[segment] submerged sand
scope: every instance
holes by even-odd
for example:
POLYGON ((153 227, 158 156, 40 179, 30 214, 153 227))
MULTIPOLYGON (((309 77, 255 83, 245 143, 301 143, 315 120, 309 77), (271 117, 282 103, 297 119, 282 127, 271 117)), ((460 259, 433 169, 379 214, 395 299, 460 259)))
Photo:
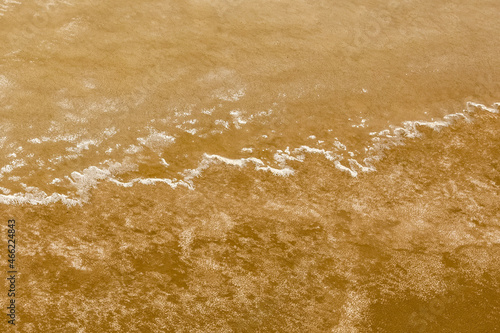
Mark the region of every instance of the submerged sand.
MULTIPOLYGON (((14 329, 5 318, 0 321, 1 332, 342 332, 496 332, 500 326, 500 129, 499 103, 500 4, 496 1, 397 1, 282 2, 278 1, 148 1, 56 1, 49 3, 4 1, 0 6, 0 211, 2 235, 7 235, 7 219, 17 219, 17 323, 14 329)), ((0 302, 7 304, 7 293, 0 292, 0 302)))

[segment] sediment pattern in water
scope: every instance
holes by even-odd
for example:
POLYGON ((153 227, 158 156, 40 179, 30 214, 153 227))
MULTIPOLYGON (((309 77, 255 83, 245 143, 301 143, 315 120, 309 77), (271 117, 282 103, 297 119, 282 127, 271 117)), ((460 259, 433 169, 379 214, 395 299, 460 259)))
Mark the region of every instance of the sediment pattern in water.
MULTIPOLYGON (((500 327, 500 72, 500 4, 496 1, 349 1, 141 1, 4 1, 0 3, 0 199, 1 235, 7 235, 7 219, 16 218, 17 316, 15 328, 2 318, 0 332, 494 332, 500 327)), ((0 291, 0 304, 8 304, 7 292, 0 291)), ((2 263, 8 258, 2 249, 2 263)))

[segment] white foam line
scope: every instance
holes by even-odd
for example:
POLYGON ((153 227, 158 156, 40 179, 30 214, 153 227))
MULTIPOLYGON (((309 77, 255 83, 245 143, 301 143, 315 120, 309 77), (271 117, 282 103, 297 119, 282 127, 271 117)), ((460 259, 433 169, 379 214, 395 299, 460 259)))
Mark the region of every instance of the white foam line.
POLYGON ((327 159, 334 162, 343 158, 339 155, 332 152, 334 151, 328 151, 324 149, 322 149, 314 148, 303 145, 303 146, 294 149, 294 152, 304 152, 318 154, 324 155, 327 159))
POLYGON ((189 169, 184 171, 184 180, 173 180, 166 178, 140 178, 134 179, 128 182, 122 182, 113 178, 109 178, 108 180, 120 186, 126 187, 130 187, 137 183, 148 185, 159 183, 164 183, 175 189, 178 186, 184 186, 194 191, 194 186, 193 179, 199 177, 205 169, 209 168, 211 164, 220 163, 224 163, 224 164, 241 168, 250 163, 254 164, 256 170, 270 172, 278 176, 286 177, 294 174, 294 170, 288 167, 281 169, 274 168, 270 166, 266 166, 262 160, 253 157, 247 158, 233 159, 214 154, 212 155, 205 153, 196 169, 189 169))
POLYGON ((256 170, 260 170, 270 172, 277 176, 286 177, 287 177, 294 174, 295 172, 296 171, 291 168, 287 167, 280 169, 275 168, 268 166, 264 166, 266 167, 256 167, 256 170))
MULTIPOLYGON (((453 124, 460 119, 471 121, 469 117, 466 113, 471 113, 478 109, 492 113, 499 113, 500 103, 494 103, 491 108, 479 103, 468 102, 465 112, 455 113, 444 116, 442 120, 430 121, 409 121, 403 122, 403 126, 391 126, 392 131, 388 129, 375 133, 370 134, 377 135, 372 138, 373 145, 365 148, 369 155, 363 159, 364 166, 355 159, 348 159, 350 168, 345 166, 340 163, 343 157, 330 151, 304 146, 294 149, 294 153, 301 152, 317 154, 322 154, 329 160, 333 162, 335 167, 340 170, 348 173, 353 177, 357 177, 358 172, 366 173, 377 171, 373 163, 382 159, 383 151, 395 146, 404 144, 404 139, 411 138, 416 138, 422 136, 422 132, 418 130, 418 126, 424 126, 432 129, 438 131, 453 124), (388 139, 383 143, 382 138, 388 139)), ((336 140, 335 144, 338 149, 346 150, 346 146, 336 140)))
POLYGON ((175 189, 178 185, 189 187, 190 186, 183 181, 174 181, 170 179, 156 178, 147 178, 145 179, 137 179, 136 182, 147 185, 159 183, 165 183, 167 184, 171 187, 175 189))
POLYGON ((476 109, 478 109, 492 113, 499 113, 498 108, 500 107, 500 103, 494 103, 492 107, 488 107, 482 104, 467 101, 466 108, 463 112, 444 115, 443 120, 429 121, 408 121, 404 122, 402 127, 391 127, 393 136, 389 130, 385 130, 378 133, 378 135, 372 138, 373 145, 364 149, 370 154, 363 161, 368 167, 370 171, 377 171, 373 164, 371 163, 382 159, 383 152, 395 146, 404 144, 404 138, 412 138, 419 137, 423 134, 418 130, 417 126, 424 126, 432 129, 435 131, 439 131, 444 128, 450 126, 460 119, 463 119, 469 122, 472 121, 466 113, 474 113, 476 109), (382 138, 389 139, 382 143, 382 138))
POLYGON ((116 184, 117 185, 124 187, 132 187, 134 183, 134 181, 128 182, 122 182, 113 178, 111 178, 108 180, 116 184))
POLYGON ((160 162, 164 167, 168 168, 170 164, 168 162, 167 163, 163 157, 162 159, 161 157, 160 162))
POLYGON ((279 150, 274 154, 274 160, 278 162, 278 163, 282 168, 286 166, 286 162, 290 160, 291 161, 296 161, 303 162, 304 158, 304 155, 300 155, 296 157, 291 155, 289 148, 288 146, 285 151, 279 150))
MULTIPOLYGON (((354 159, 348 159, 350 168, 341 164, 343 156, 327 150, 303 146, 294 149, 291 154, 289 147, 284 151, 278 150, 273 158, 282 166, 281 170, 265 164, 262 160, 254 157, 233 159, 217 155, 204 154, 196 169, 188 169, 183 172, 184 179, 180 180, 164 178, 137 178, 127 182, 122 182, 112 177, 112 176, 129 167, 118 163, 111 165, 106 169, 100 169, 94 166, 89 167, 81 172, 71 172, 71 177, 65 177, 78 189, 76 193, 80 199, 74 199, 62 194, 56 193, 49 195, 35 187, 24 186, 28 193, 0 194, 0 203, 9 204, 19 204, 46 205, 60 201, 68 206, 80 205, 87 201, 90 188, 95 187, 100 181, 107 180, 124 187, 130 187, 137 183, 148 185, 159 183, 164 183, 175 189, 179 186, 184 186, 192 190, 194 189, 193 179, 200 176, 202 172, 213 164, 220 163, 241 168, 249 164, 254 164, 256 170, 270 172, 275 175, 286 177, 294 174, 294 170, 285 163, 289 160, 304 161, 303 153, 320 154, 333 163, 336 168, 357 178, 358 172, 366 173, 376 171, 373 162, 381 160, 383 156, 383 151, 395 146, 403 144, 405 138, 413 138, 421 136, 418 126, 424 126, 437 131, 452 124, 458 119, 470 120, 466 113, 472 113, 477 109, 493 113, 499 113, 500 103, 494 103, 491 108, 478 103, 468 102, 464 113, 455 113, 444 116, 442 120, 432 121, 405 121, 401 127, 391 127, 392 131, 388 130, 381 131, 372 138, 373 145, 365 148, 368 154, 363 160, 364 166, 354 159)), ((346 150, 345 145, 335 140, 338 149, 346 150)), ((162 159, 162 165, 167 163, 162 159)))
MULTIPOLYGON (((306 146, 302 146, 293 150, 295 152, 299 152, 297 151, 324 155, 327 160, 328 160, 333 162, 335 167, 340 171, 349 173, 352 177, 356 177, 358 174, 358 172, 352 168, 352 164, 355 162, 350 162, 351 164, 351 169, 341 164, 340 161, 343 160, 343 156, 338 154, 333 153, 333 151, 328 151, 324 149, 319 149, 306 146)), ((372 170, 372 166, 367 167, 363 166, 356 162, 356 167, 362 171, 367 170, 372 170)), ((356 161, 351 159, 348 161, 356 161)), ((344 147, 346 145, 341 145, 344 147)))
POLYGON ((470 106, 472 106, 488 112, 495 113, 499 113, 499 111, 500 103, 493 103, 492 107, 488 107, 482 104, 478 103, 471 102, 467 102, 467 111, 472 112, 469 107, 470 106))
POLYGON ((372 165, 364 166, 360 164, 357 160, 353 159, 349 159, 348 161, 352 170, 357 169, 361 171, 362 172, 369 173, 367 172, 372 172, 376 171, 375 167, 372 165))
MULTIPOLYGON (((213 163, 215 161, 221 162, 230 165, 240 167, 240 168, 245 166, 249 163, 253 163, 256 170, 269 171, 276 175, 284 176, 285 177, 294 173, 294 170, 288 167, 281 169, 274 168, 270 166, 266 166, 264 162, 257 158, 252 157, 248 158, 232 159, 224 157, 217 155, 213 155, 205 154, 204 157, 209 164, 213 163)), ((205 166, 205 162, 201 165, 205 166)), ((205 169, 208 165, 206 165, 205 169)))
POLYGON ((60 201, 67 206, 81 205, 81 200, 77 199, 72 199, 65 195, 57 193, 54 193, 49 196, 44 192, 39 192, 35 194, 33 193, 17 193, 9 195, 0 194, 0 203, 4 204, 15 205, 25 204, 38 205, 47 205, 52 203, 56 203, 60 201))
POLYGON ((334 164, 336 168, 340 170, 348 173, 353 177, 357 177, 357 173, 358 174, 356 171, 344 166, 339 162, 341 161, 335 161, 334 164))
POLYGON ((113 178, 111 178, 108 180, 120 186, 125 187, 131 187, 136 183, 138 183, 148 185, 153 185, 157 183, 164 183, 168 185, 172 188, 174 189, 179 186, 184 186, 191 189, 191 186, 182 180, 173 180, 166 178, 137 178, 132 180, 128 182, 122 182, 117 180, 113 178))
POLYGON ((185 170, 184 175, 184 181, 189 184, 194 188, 193 179, 200 176, 205 169, 209 168, 211 164, 219 163, 223 163, 227 165, 235 166, 241 168, 245 166, 249 163, 253 163, 255 166, 255 170, 271 172, 275 175, 286 177, 293 174, 294 170, 288 167, 281 169, 274 168, 270 166, 266 166, 264 162, 260 159, 251 157, 249 158, 232 159, 228 158, 218 155, 211 155, 205 153, 201 161, 196 169, 185 170))

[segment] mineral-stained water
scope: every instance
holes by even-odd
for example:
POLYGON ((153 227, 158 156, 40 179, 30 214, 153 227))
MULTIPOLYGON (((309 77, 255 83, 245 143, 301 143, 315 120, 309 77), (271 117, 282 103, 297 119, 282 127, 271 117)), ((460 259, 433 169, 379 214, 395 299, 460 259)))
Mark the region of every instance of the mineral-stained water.
POLYGON ((77 1, 73 0, 31 1, 0 0, 0 214, 6 234, 8 219, 16 218, 19 245, 18 326, 24 332, 493 332, 500 324, 500 117, 500 2, 495 0, 306 1, 214 0, 77 1))

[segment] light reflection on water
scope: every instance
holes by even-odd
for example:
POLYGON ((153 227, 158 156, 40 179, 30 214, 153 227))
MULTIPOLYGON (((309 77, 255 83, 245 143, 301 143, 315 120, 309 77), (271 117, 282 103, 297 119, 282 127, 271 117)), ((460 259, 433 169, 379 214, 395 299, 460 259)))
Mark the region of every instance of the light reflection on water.
POLYGON ((69 321, 57 324, 69 330, 82 326, 88 308, 96 307, 114 319, 96 323, 101 331, 123 331, 122 321, 133 331, 185 330, 194 332, 267 331, 301 332, 430 331, 493 327, 498 310, 498 265, 491 260, 497 253, 499 167, 497 160, 499 83, 500 3, 489 1, 437 3, 433 1, 148 1, 104 1, 4 2, 0 4, 0 190, 2 209, 31 226, 25 230, 26 254, 26 294, 33 298, 23 314, 26 331, 53 330, 55 323, 41 319, 50 314, 51 299, 37 299, 37 285, 47 286, 60 296, 59 281, 35 273, 50 252, 64 276, 62 290, 73 297, 63 305, 69 321), (149 294, 150 308, 132 320, 119 311, 140 309, 132 305, 117 307, 126 298, 137 300, 133 290, 149 294), (97 306, 84 284, 94 285, 85 269, 100 277, 113 293, 97 306))

